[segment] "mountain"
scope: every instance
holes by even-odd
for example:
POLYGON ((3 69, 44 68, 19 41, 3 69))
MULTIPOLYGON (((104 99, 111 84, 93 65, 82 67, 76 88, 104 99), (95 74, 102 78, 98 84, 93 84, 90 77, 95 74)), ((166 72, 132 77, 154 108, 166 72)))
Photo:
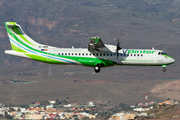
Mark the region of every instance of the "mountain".
POLYGON ((89 99, 97 99, 100 92, 104 98, 116 102, 135 103, 140 101, 143 102, 145 92, 149 92, 150 97, 154 100, 161 100, 167 98, 161 96, 159 97, 149 91, 157 84, 166 82, 169 80, 157 80, 164 78, 179 78, 179 45, 180 43, 179 38, 180 34, 179 30, 180 24, 180 19, 179 8, 180 2, 177 0, 125 0, 90 0, 34 0, 0 0, 0 48, 0 68, 1 70, 0 85, 2 89, 0 96, 2 102, 21 103, 27 103, 36 100, 56 98, 63 99, 70 95, 71 101, 77 101, 89 99), (49 45, 60 47, 77 47, 86 48, 90 37, 97 36, 101 37, 104 43, 117 45, 114 39, 120 36, 120 39, 122 48, 148 48, 155 47, 155 49, 161 49, 167 52, 171 56, 176 59, 176 63, 167 67, 167 72, 163 73, 160 67, 127 67, 121 66, 109 68, 104 68, 100 74, 92 74, 94 68, 90 68, 78 66, 52 66, 52 78, 47 78, 48 67, 46 64, 38 62, 4 54, 4 50, 11 49, 7 34, 3 24, 8 21, 14 21, 20 24, 25 33, 38 42, 49 45), (10 84, 9 79, 18 79, 28 81, 36 81, 36 83, 28 84, 10 84), (28 75, 32 73, 37 75, 28 75), (99 82, 93 82, 97 80, 99 82))

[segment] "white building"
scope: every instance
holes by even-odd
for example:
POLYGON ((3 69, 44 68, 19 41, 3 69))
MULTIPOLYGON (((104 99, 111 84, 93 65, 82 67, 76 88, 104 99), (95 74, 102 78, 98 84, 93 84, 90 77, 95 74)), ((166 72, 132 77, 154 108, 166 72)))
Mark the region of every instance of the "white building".
POLYGON ((70 104, 66 105, 63 106, 65 107, 72 107, 72 105, 70 104))
POLYGON ((95 106, 93 102, 89 102, 89 106, 95 106))

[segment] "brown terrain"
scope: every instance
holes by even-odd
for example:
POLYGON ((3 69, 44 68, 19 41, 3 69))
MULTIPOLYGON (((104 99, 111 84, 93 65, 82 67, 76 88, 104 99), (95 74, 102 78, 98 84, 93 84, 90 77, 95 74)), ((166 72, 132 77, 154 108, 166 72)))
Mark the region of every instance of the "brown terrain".
POLYGON ((175 80, 177 81, 165 82, 167 83, 157 84, 153 89, 152 87, 151 93, 156 94, 158 94, 159 97, 167 97, 167 96, 171 99, 173 99, 180 100, 179 91, 180 93, 180 80, 175 80))
POLYGON ((174 20, 180 18, 179 11, 180 1, 168 0, 163 1, 161 0, 150 1, 142 0, 138 1, 126 0, 98 0, 100 1, 92 0, 91 1, 77 0, 70 1, 64 0, 37 0, 28 1, 20 0, 16 1, 8 0, 0 0, 0 17, 0 75, 0 103, 27 104, 37 100, 56 99, 65 99, 68 95, 70 98, 70 102, 78 102, 86 100, 95 100, 99 99, 99 93, 101 94, 102 100, 108 100, 119 103, 122 102, 130 104, 135 104, 139 102, 144 102, 144 96, 147 91, 149 97, 149 101, 161 102, 165 99, 169 98, 174 99, 178 99, 179 83, 180 73, 179 75, 180 65, 179 59, 180 43, 179 39, 180 37, 179 29, 180 25, 180 20, 174 20), (60 47, 66 47, 86 48, 88 43, 89 37, 97 36, 101 37, 104 43, 116 45, 118 43, 113 39, 120 35, 121 48, 148 49, 152 48, 164 50, 167 54, 176 59, 176 61, 173 65, 167 66, 167 70, 166 73, 162 72, 161 66, 157 67, 150 67, 146 66, 142 67, 134 66, 118 66, 106 68, 103 68, 99 74, 93 74, 94 69, 90 67, 51 65, 52 77, 48 77, 48 65, 44 63, 34 61, 4 54, 4 50, 12 49, 11 48, 4 25, 6 21, 14 21, 20 24, 25 33, 38 42, 44 44, 60 47), (22 81, 19 83, 12 83, 10 79, 16 79, 22 81), (25 84, 24 81, 36 81, 36 82, 25 84))
MULTIPOLYGON (((151 120, 169 120, 174 119, 179 120, 180 118, 180 114, 179 116, 180 112, 180 106, 178 105, 164 105, 162 106, 158 106, 148 111, 148 113, 150 116, 151 120)), ((148 120, 147 118, 146 120, 148 120)))

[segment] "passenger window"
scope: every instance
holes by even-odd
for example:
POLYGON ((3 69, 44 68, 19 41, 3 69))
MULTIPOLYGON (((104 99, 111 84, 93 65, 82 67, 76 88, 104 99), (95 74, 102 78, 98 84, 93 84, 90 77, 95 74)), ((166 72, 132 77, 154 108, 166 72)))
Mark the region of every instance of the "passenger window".
POLYGON ((72 55, 74 55, 73 52, 72 55))
POLYGON ((126 56, 126 54, 123 55, 126 56))
POLYGON ((77 53, 74 54, 77 55, 77 53))
POLYGON ((94 54, 93 54, 94 56, 96 55, 94 54))
POLYGON ((139 54, 136 55, 139 56, 139 54))
POLYGON ((119 54, 122 56, 123 56, 123 54, 119 54))
POLYGON ((90 54, 89 54, 90 56, 92 55, 90 54))
POLYGON ((86 56, 88 56, 88 53, 86 53, 86 56))
POLYGON ((60 54, 61 53, 57 54, 60 55, 60 54))
POLYGON ((133 56, 133 54, 130 55, 133 56))
POLYGON ((141 54, 141 58, 143 55, 144 54, 141 54))
POLYGON ((62 55, 64 54, 63 52, 62 55))
POLYGON ((112 56, 112 54, 109 55, 112 56))
POLYGON ((133 55, 136 56, 136 54, 133 55))
POLYGON ((106 55, 109 56, 109 54, 106 55))
POLYGON ((84 53, 81 54, 84 56, 84 53))
POLYGON ((64 54, 67 55, 67 53, 64 54))
POLYGON ((102 54, 99 55, 102 56, 102 54))
POLYGON ((129 56, 129 54, 126 55, 129 56))
POLYGON ((70 54, 71 53, 67 54, 70 55, 70 54))
POLYGON ((98 54, 95 55, 98 56, 98 54))
POLYGON ((79 53, 79 57, 81 54, 82 53, 79 53))
POLYGON ((105 56, 105 54, 102 55, 105 56))

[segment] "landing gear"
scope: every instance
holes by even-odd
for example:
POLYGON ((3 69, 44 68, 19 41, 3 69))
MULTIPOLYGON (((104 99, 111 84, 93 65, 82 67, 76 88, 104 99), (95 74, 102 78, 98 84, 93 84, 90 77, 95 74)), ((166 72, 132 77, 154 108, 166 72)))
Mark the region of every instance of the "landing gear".
POLYGON ((104 65, 102 64, 97 64, 94 68, 95 72, 98 73, 100 72, 100 68, 104 65))
POLYGON ((94 69, 96 73, 99 73, 100 71, 100 67, 99 66, 95 66, 94 69))
POLYGON ((163 71, 164 72, 166 72, 166 65, 162 65, 163 71))
POLYGON ((166 68, 163 68, 163 72, 166 72, 166 68))

